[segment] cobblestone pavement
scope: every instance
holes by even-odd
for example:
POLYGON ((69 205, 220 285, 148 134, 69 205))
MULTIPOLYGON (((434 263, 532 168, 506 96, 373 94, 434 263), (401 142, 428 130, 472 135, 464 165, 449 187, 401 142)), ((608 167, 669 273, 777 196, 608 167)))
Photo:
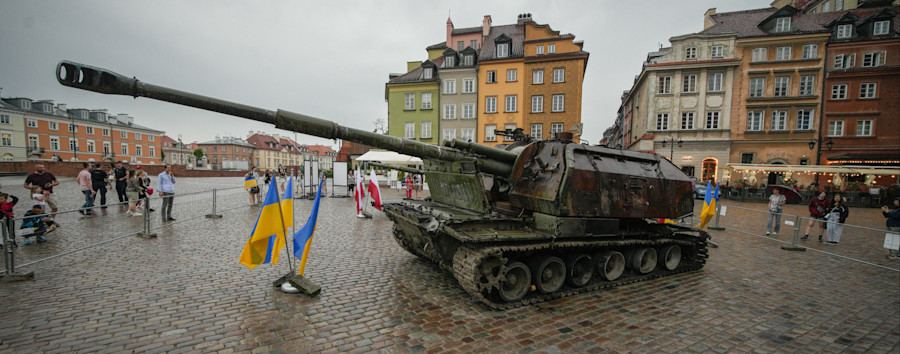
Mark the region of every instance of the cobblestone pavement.
MULTIPOLYGON (((158 239, 125 238, 86 252, 75 253, 30 266, 37 276, 34 281, 0 285, 0 352, 126 352, 313 352, 389 352, 486 351, 515 352, 636 351, 640 352, 729 351, 850 351, 895 352, 900 351, 900 273, 817 252, 785 252, 776 241, 733 231, 713 232, 714 240, 722 247, 710 249, 710 261, 703 270, 505 311, 490 310, 466 296, 449 273, 402 250, 392 239, 390 221, 377 211, 374 219, 355 219, 352 198, 324 198, 306 275, 323 288, 317 298, 281 293, 270 282, 288 271, 287 262, 249 270, 237 261, 259 209, 249 206, 223 212, 223 220, 199 218, 158 228, 158 239)), ((758 231, 760 221, 729 209, 730 227, 758 231)), ((306 220, 312 201, 296 200, 298 222, 306 220)), ((877 227, 876 210, 854 210, 850 220, 871 218, 877 227)), ((837 248, 855 248, 850 237, 837 248)), ((760 209, 765 205, 726 203, 760 209)), ((388 197, 399 197, 397 191, 384 191, 388 197)))

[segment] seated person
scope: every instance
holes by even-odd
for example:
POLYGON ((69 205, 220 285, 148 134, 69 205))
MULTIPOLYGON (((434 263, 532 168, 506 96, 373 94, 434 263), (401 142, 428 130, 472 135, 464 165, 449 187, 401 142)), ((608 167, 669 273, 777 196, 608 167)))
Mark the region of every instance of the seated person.
POLYGON ((25 240, 24 243, 27 245, 31 244, 30 237, 36 237, 38 242, 44 242, 48 241, 42 236, 45 234, 54 231, 58 226, 51 216, 43 215, 44 211, 40 205, 34 205, 31 210, 25 213, 20 229, 30 228, 34 228, 34 232, 23 236, 25 240))

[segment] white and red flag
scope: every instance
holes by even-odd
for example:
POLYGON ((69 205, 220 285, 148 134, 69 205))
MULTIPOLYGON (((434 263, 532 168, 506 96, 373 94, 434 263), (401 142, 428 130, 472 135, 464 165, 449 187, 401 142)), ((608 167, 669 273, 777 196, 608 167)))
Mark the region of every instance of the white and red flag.
POLYGON ((374 202, 374 207, 380 211, 382 210, 381 198, 380 193, 380 188, 378 182, 377 177, 374 171, 375 170, 371 170, 369 183, 368 187, 369 191, 369 195, 370 195, 374 202))
POLYGON ((361 172, 358 165, 357 167, 356 180, 357 184, 355 190, 355 196, 358 216, 363 216, 362 211, 364 206, 365 200, 365 194, 362 179, 361 172))

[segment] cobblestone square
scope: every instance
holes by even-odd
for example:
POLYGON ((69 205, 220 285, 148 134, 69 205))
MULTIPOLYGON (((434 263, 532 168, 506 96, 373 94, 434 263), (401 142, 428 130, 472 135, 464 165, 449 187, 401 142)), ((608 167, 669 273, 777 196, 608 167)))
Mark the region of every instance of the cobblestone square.
MULTIPOLYGON (((26 267, 37 275, 34 281, 0 284, 0 352, 337 352, 470 352, 474 351, 535 352, 633 351, 638 352, 815 351, 894 352, 900 351, 900 275, 897 261, 886 259, 877 234, 863 235, 846 231, 840 246, 823 246, 809 240, 807 246, 832 253, 782 251, 781 242, 745 233, 764 234, 765 214, 729 208, 721 223, 734 230, 710 231, 719 248, 711 248, 709 261, 703 270, 505 311, 493 311, 470 299, 449 273, 402 250, 393 240, 390 221, 377 211, 373 219, 355 219, 353 198, 323 198, 306 275, 323 288, 316 299, 283 293, 270 283, 289 270, 284 256, 278 265, 263 265, 251 271, 237 261, 260 207, 246 205, 246 194, 239 190, 220 199, 222 219, 202 218, 211 209, 208 197, 176 199, 175 223, 161 225, 152 217, 157 239, 125 238, 26 267), (843 257, 861 259, 872 264, 849 260, 843 257)), ((140 230, 140 218, 126 218, 120 209, 110 208, 107 216, 67 220, 50 244, 19 247, 19 264, 86 244, 140 230)), ((853 209, 847 223, 877 228, 883 227, 883 219, 876 209, 853 209)), ((296 220, 304 223, 313 201, 295 200, 296 220)), ((196 186, 233 186, 230 180, 196 180, 196 186)), ((727 205, 762 210, 765 205, 723 201, 727 205)), ((803 215, 804 206, 790 205, 784 212, 803 215)), ((400 198, 399 191, 385 190, 386 199, 400 198)), ((3 178, 4 190, 14 187, 3 178)))

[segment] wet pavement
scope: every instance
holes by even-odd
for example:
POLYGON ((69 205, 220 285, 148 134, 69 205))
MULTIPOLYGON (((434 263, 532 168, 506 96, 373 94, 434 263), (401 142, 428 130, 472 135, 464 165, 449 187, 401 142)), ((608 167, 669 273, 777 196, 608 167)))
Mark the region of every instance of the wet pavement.
MULTIPOLYGON (((237 261, 260 208, 246 204, 246 194, 239 190, 222 201, 222 220, 199 217, 209 212, 210 196, 184 199, 176 208, 177 223, 153 224, 158 239, 128 237, 25 267, 35 272, 36 280, 0 285, 0 352, 118 352, 129 351, 152 352, 425 352, 451 351, 546 352, 620 351, 656 352, 713 351, 846 351, 897 352, 900 348, 900 272, 817 252, 785 252, 778 241, 734 231, 711 232, 720 247, 711 249, 709 262, 703 270, 505 311, 493 311, 467 297, 450 274, 402 250, 393 240, 390 221, 378 211, 373 219, 356 219, 353 198, 323 199, 306 275, 323 288, 316 299, 280 292, 270 283, 288 271, 287 258, 277 265, 262 265, 251 271, 237 261)), ((115 211, 106 221, 71 219, 49 244, 20 247, 21 255, 42 247, 71 243, 91 244, 91 237, 113 237, 140 228, 139 218, 128 218, 115 211)), ((872 246, 878 236, 846 235, 840 246, 810 245, 853 255, 890 268, 896 263, 883 257, 886 251, 872 246)), ((754 232, 760 229, 761 213, 731 209, 721 221, 731 228, 754 232)), ((852 210, 849 220, 865 226, 883 227, 883 219, 876 209, 852 210)), ((306 220, 313 201, 295 200, 298 224, 306 220)), ((730 205, 762 210, 765 205, 725 201, 730 205)), ((398 191, 385 190, 386 199, 399 198, 398 191)))

